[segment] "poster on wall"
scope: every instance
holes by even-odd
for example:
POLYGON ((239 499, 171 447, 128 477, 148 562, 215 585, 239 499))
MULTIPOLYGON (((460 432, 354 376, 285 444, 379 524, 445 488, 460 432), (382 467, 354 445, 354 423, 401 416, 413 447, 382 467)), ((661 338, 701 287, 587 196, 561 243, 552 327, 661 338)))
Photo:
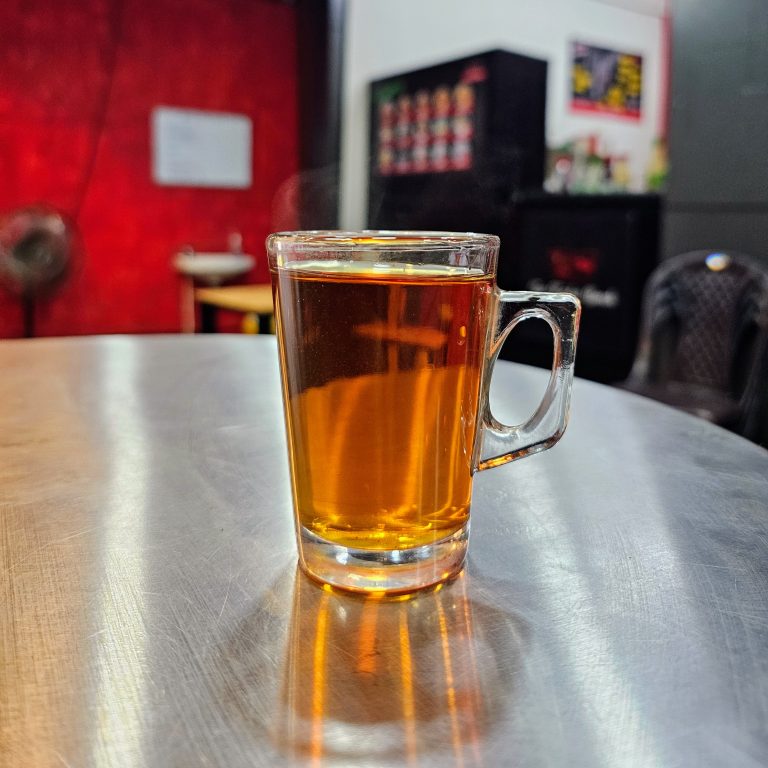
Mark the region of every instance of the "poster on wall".
POLYGON ((641 119, 642 97, 642 56, 607 49, 579 42, 573 42, 571 61, 571 107, 573 111, 609 114, 633 120, 641 119))
POLYGON ((229 189, 249 189, 252 184, 252 121, 247 115, 167 107, 154 108, 151 119, 152 177, 156 184, 165 186, 198 187, 229 189))

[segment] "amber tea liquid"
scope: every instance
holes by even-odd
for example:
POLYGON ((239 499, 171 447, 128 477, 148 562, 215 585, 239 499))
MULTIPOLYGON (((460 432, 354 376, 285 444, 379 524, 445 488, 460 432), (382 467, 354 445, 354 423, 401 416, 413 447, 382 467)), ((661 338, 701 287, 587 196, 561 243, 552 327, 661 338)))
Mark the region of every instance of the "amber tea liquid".
POLYGON ((489 304, 493 289, 492 277, 478 271, 449 267, 316 261, 291 263, 273 273, 294 501, 301 526, 319 538, 354 549, 397 550, 431 544, 459 531, 468 521, 472 479, 472 461, 489 304))

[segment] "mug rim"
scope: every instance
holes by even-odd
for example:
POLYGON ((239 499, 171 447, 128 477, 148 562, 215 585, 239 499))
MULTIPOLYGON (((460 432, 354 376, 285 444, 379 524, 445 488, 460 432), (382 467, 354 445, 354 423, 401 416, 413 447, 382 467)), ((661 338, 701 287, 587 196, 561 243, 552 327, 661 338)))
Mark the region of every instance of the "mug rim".
POLYGON ((471 232, 459 232, 432 230, 380 230, 374 229, 352 230, 337 229, 339 230, 302 230, 277 232, 269 235, 266 242, 268 253, 274 253, 276 246, 284 245, 299 251, 354 251, 362 248, 368 251, 399 252, 449 251, 456 248, 487 249, 500 247, 500 239, 497 235, 471 232))

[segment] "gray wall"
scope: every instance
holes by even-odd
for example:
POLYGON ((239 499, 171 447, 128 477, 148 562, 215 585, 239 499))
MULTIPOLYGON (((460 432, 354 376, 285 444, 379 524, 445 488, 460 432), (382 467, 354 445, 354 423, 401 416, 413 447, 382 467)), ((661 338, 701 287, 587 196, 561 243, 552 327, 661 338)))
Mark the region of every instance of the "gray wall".
POLYGON ((670 180, 664 225, 663 256, 704 248, 731 248, 768 260, 768 0, 672 0, 673 29, 670 134, 670 180))

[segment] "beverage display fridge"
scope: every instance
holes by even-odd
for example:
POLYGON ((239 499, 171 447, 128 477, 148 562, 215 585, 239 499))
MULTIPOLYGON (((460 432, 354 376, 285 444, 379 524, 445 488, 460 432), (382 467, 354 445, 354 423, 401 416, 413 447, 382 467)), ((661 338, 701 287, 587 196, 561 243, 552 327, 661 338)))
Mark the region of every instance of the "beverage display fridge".
POLYGON ((547 62, 499 49, 378 80, 370 85, 370 150, 368 224, 374 228, 457 229, 496 232, 500 231, 512 200, 523 191, 542 188, 545 163, 545 115, 547 62))

